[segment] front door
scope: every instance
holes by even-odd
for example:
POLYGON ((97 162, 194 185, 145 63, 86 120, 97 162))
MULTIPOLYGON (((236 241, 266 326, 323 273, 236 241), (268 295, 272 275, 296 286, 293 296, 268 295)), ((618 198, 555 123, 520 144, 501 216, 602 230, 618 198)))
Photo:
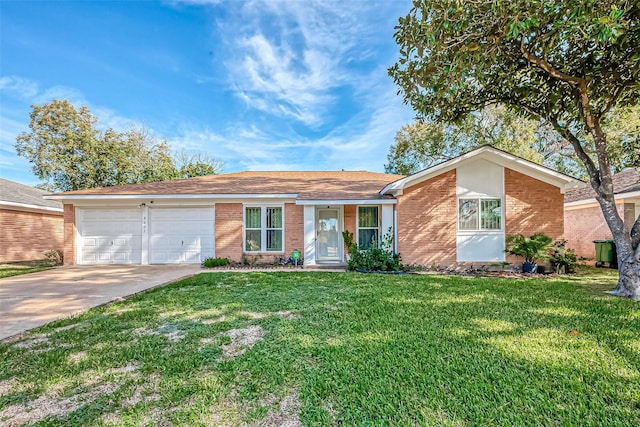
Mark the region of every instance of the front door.
POLYGON ((342 261, 342 242, 340 234, 340 210, 336 208, 322 208, 317 210, 316 237, 316 259, 319 261, 342 261))

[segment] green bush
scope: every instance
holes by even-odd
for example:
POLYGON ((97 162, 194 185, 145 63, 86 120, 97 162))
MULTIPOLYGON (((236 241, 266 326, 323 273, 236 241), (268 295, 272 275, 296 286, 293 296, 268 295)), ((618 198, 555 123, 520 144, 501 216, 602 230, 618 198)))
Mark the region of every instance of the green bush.
POLYGON ((525 262, 534 263, 537 261, 543 261, 549 259, 549 248, 552 242, 551 238, 543 233, 539 232, 529 237, 520 234, 508 236, 506 239, 506 245, 507 249, 505 250, 506 254, 522 257, 525 262))
POLYGON ((210 268, 214 267, 225 266, 229 265, 229 261, 228 258, 214 258, 210 257, 205 259, 203 263, 204 267, 210 268))
POLYGON ((575 272, 575 268, 578 264, 578 260, 574 250, 566 247, 567 240, 565 239, 554 242, 550 249, 551 254, 550 259, 550 263, 552 267, 557 274, 566 273, 571 273, 575 272))
POLYGON ((349 259, 347 263, 347 269, 350 270, 360 269, 368 271, 399 271, 402 267, 400 260, 400 254, 393 252, 393 235, 390 229, 383 237, 380 247, 374 247, 367 250, 360 250, 357 244, 353 242, 353 233, 346 231, 343 232, 343 238, 349 254, 349 259))

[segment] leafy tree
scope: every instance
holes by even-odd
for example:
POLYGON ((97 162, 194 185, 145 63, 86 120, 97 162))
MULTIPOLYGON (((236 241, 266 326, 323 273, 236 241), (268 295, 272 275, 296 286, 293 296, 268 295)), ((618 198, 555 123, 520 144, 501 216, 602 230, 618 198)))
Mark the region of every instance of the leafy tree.
POLYGON ((224 163, 221 161, 210 157, 202 153, 187 153, 184 149, 174 156, 174 160, 179 169, 179 173, 182 178, 187 178, 201 176, 212 175, 218 173, 224 167, 224 163))
MULTIPOLYGON (((489 106, 478 112, 473 112, 455 123, 446 123, 429 120, 420 120, 402 127, 397 133, 387 155, 385 172, 408 175, 458 156, 482 145, 488 144, 526 159, 555 169, 566 174, 587 180, 588 176, 585 169, 578 160, 569 142, 560 136, 548 123, 534 120, 519 115, 500 106, 489 106)), ((640 108, 636 107, 621 112, 613 111, 604 126, 609 136, 609 150, 611 157, 611 166, 616 173, 627 167, 640 167, 640 108)))
POLYGON ((511 110, 532 118, 545 121, 569 144, 586 171, 615 242, 619 258, 619 281, 613 294, 640 299, 640 217, 630 231, 616 210, 612 180, 612 158, 604 125, 613 109, 624 109, 638 104, 640 92, 640 8, 637 1, 602 2, 598 0, 532 0, 498 1, 416 0, 407 16, 399 19, 394 38, 400 47, 400 59, 388 70, 407 102, 424 116, 443 121, 455 121, 487 105, 502 104, 511 110))
POLYGON ((519 116, 501 107, 492 106, 464 117, 459 123, 445 123, 429 120, 418 120, 414 123, 402 127, 395 136, 395 143, 390 148, 385 166, 385 172, 407 175, 453 158, 482 145, 487 144, 535 162, 542 163, 546 160, 544 154, 540 152, 536 138, 537 122, 519 116))
POLYGON ((180 171, 176 166, 167 142, 155 140, 144 128, 131 128, 124 132, 118 132, 110 128, 103 131, 97 128, 98 119, 92 115, 86 105, 77 109, 66 100, 55 100, 42 106, 33 105, 30 117, 30 131, 22 133, 16 138, 16 152, 30 161, 33 173, 45 182, 42 187, 52 191, 67 191, 98 187, 158 181, 216 173, 222 167, 221 163, 204 156, 194 157, 181 164, 180 171))

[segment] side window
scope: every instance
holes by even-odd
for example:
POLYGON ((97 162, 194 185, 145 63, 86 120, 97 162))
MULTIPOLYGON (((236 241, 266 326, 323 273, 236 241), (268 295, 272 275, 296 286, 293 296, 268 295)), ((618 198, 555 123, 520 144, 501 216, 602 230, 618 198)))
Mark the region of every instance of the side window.
POLYGON ((476 230, 502 230, 502 212, 501 199, 459 199, 458 216, 458 228, 461 231, 476 230))
POLYGON ((278 207, 261 206, 257 207, 245 207, 244 224, 245 235, 244 238, 244 252, 279 252, 283 251, 283 235, 284 231, 283 226, 283 207, 278 207))
POLYGON ((379 246, 380 233, 379 218, 379 210, 378 206, 362 206, 358 208, 358 247, 364 250, 379 246))

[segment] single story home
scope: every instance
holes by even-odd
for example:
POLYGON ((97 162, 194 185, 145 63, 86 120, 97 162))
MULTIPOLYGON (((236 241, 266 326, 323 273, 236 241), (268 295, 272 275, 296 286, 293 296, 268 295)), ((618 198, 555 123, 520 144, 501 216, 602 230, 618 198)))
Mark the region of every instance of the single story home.
POLYGON ((207 257, 226 257, 236 262, 246 257, 272 262, 275 257, 288 256, 296 248, 303 253, 305 265, 343 264, 345 259, 342 230, 352 231, 360 246, 366 248, 390 237, 403 262, 424 265, 464 262, 498 263, 504 261, 505 235, 518 233, 531 234, 541 231, 556 239, 563 235, 563 207, 565 190, 584 185, 576 179, 488 146, 483 147, 407 177, 363 171, 242 172, 170 181, 92 189, 54 194, 46 197, 64 202, 65 222, 65 263, 85 264, 130 263, 134 264, 199 263, 207 257))
POLYGON ((0 238, 0 262, 27 261, 44 259, 47 251, 55 249, 62 249, 64 245, 63 223, 63 205, 59 201, 42 199, 47 192, 36 188, 0 178, 0 238))
MULTIPOLYGON (((589 185, 583 188, 570 191, 565 195, 564 216, 565 227, 564 231, 565 237, 568 241, 567 246, 574 249, 577 255, 589 258, 595 258, 595 249, 594 240, 603 240, 612 239, 611 231, 606 223, 599 204, 595 198, 595 192, 589 185)), ((619 214, 630 230, 640 214, 640 168, 627 168, 613 176, 614 196, 619 214)))

